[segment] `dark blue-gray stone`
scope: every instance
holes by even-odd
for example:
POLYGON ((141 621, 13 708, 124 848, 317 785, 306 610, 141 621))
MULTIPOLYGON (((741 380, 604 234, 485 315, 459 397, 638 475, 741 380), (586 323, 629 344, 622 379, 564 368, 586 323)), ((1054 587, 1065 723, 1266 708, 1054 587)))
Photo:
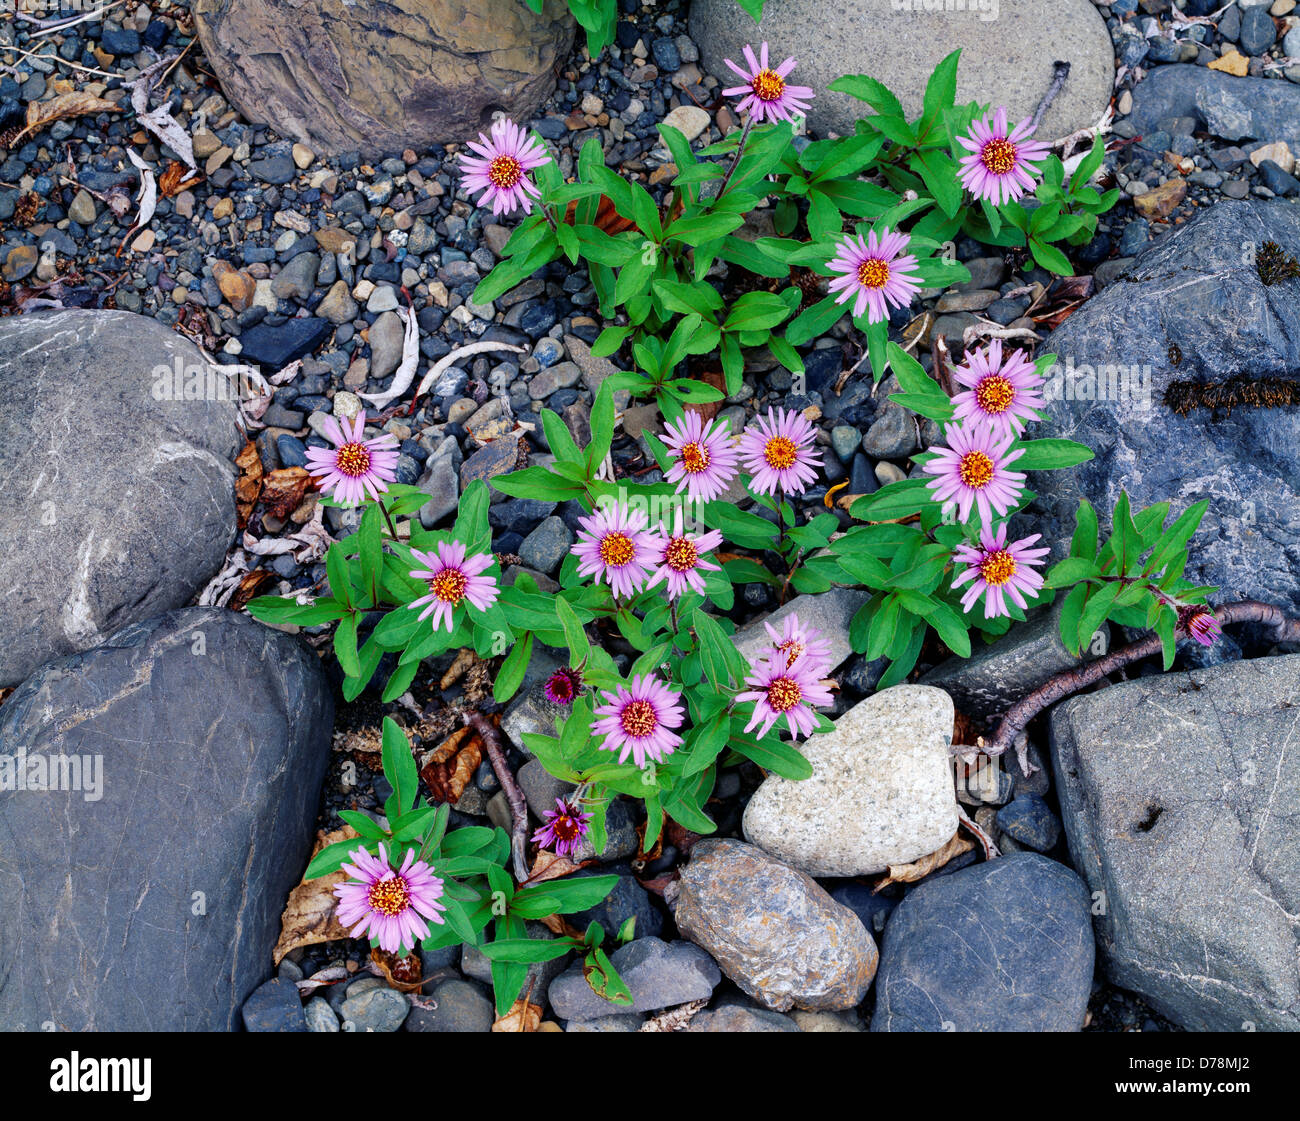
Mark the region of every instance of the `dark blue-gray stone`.
POLYGON ((296 985, 291 981, 281 978, 275 978, 258 987, 243 1004, 242 1017, 245 1029, 250 1032, 307 1032, 307 1027, 302 1004, 296 985))
POLYGON ((315 351, 329 336, 333 326, 326 320, 312 316, 289 319, 278 326, 259 323, 243 333, 240 337, 242 359, 278 370, 293 361, 315 351))
POLYGON ((1164 500, 1172 503, 1174 515, 1204 497, 1210 506, 1191 545, 1187 576, 1193 583, 1219 586, 1223 599, 1257 598, 1293 611, 1300 609, 1300 409, 1240 407, 1227 414, 1198 408, 1181 417, 1163 401, 1171 381, 1220 382, 1238 375, 1296 380, 1300 375, 1300 280, 1263 284, 1254 257, 1269 240, 1291 255, 1300 252, 1300 207, 1279 201, 1223 201, 1148 246, 1126 273, 1075 313, 1040 348, 1059 357, 1045 387, 1047 419, 1034 435, 1068 437, 1094 449, 1095 459, 1072 469, 1031 473, 1028 484, 1038 495, 1032 516, 1018 522, 1061 550, 1068 546, 1080 497, 1086 497, 1098 508, 1104 528, 1122 489, 1127 492, 1135 510, 1164 500), (1169 356, 1174 345, 1182 359, 1175 365, 1169 356))
POLYGON ((1138 134, 1149 133, 1165 118, 1195 116, 1199 127, 1229 142, 1248 139, 1268 141, 1285 140, 1294 151, 1300 144, 1300 86, 1274 79, 1239 77, 1193 64, 1179 64, 1155 68, 1133 89, 1133 110, 1128 120, 1138 134))
POLYGON ((22 683, 0 711, 0 874, 0 1030, 35 1030, 47 1022, 67 1031, 220 1031, 236 1029, 244 1000, 271 974, 271 957, 288 893, 300 880, 310 851, 319 790, 329 754, 334 703, 319 658, 301 641, 224 608, 188 608, 122 629, 90 651, 50 662, 22 683), (13 789, 16 773, 33 774, 61 759, 58 791, 13 789))
POLYGON ((1017 842, 1040 852, 1047 852, 1057 843, 1061 834, 1061 823, 1043 799, 1035 793, 1021 794, 997 812, 996 820, 1000 830, 1017 842))
POLYGON ((1082 1027, 1091 986, 1095 953, 1087 888, 1071 869, 1033 852, 1003 857, 927 881, 912 891, 893 913, 886 927, 876 982, 876 1005, 871 1031, 1078 1031, 1082 1027))

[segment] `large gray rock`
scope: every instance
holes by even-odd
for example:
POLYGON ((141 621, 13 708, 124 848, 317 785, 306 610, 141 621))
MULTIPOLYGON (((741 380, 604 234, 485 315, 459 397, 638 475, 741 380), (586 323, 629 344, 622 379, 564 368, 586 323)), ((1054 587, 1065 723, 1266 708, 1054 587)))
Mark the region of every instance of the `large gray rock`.
POLYGON ((586 979, 582 963, 576 963, 550 983, 547 995, 556 1016, 565 1020, 588 1021, 622 1013, 642 1013, 709 998, 722 979, 718 967, 704 950, 686 941, 665 942, 655 936, 637 938, 612 952, 610 959, 634 1000, 631 1006, 615 1004, 596 994, 586 979))
POLYGON ((1014 854, 929 879, 910 892, 889 919, 882 946, 871 1031, 1078 1031, 1082 1027, 1092 982, 1095 948, 1089 921, 1089 899, 1083 883, 1071 869, 1035 853, 1014 854))
POLYGON ((919 683, 945 690, 959 709, 968 715, 990 717, 1000 714, 1059 672, 1075 667, 1108 651, 1110 640, 1109 628, 1105 623, 1079 658, 1073 657, 1062 643, 1059 630, 1060 602, 1054 609, 1043 609, 1029 614, 1024 623, 1015 625, 1004 635, 987 645, 976 638, 970 658, 953 657, 923 675, 919 683))
POLYGON ((1052 749, 1071 854, 1093 892, 1097 944, 1109 976, 1117 985, 1142 993, 1161 1013, 1192 1031, 1300 1030, 1300 834, 1300 748, 1297 744, 1300 655, 1235 662, 1185 673, 1146 677, 1073 699, 1057 707, 1051 718, 1052 749))
POLYGON ((1195 117, 1200 127, 1225 140, 1286 141, 1293 150, 1300 146, 1300 87, 1287 82, 1253 77, 1241 77, 1191 64, 1155 67, 1133 90, 1133 110, 1128 120, 1140 133, 1158 130, 1160 121, 1175 117, 1195 117))
POLYGON ((767 0, 759 25, 733 0, 693 0, 690 27, 710 72, 732 87, 736 76, 722 61, 727 57, 743 66, 742 46, 766 40, 777 64, 789 55, 799 60, 790 82, 815 89, 808 120, 814 130, 853 134, 855 121, 873 110, 846 94, 826 92, 827 85, 844 74, 867 74, 888 86, 900 99, 909 117, 919 117, 925 84, 937 64, 954 49, 961 48, 956 100, 1007 106, 1014 121, 1032 115, 1053 78, 1053 60, 1068 60, 1072 68, 1068 81, 1046 113, 1038 133, 1047 140, 1096 123, 1108 105, 1114 82, 1114 50, 1105 24, 1089 0, 1068 0, 1048 5, 1036 0, 971 0, 970 11, 953 11, 927 0, 846 0, 829 12, 823 0, 767 0))
POLYGON ((498 109, 517 120, 528 120, 554 86, 554 66, 568 57, 575 25, 563 0, 547 0, 540 15, 518 0, 393 0, 380 4, 334 0, 196 0, 194 12, 202 47, 228 98, 251 121, 269 124, 325 155, 357 150, 369 155, 400 153, 404 149, 472 139, 498 109))
POLYGON ((1258 598, 1300 610, 1300 409, 1238 407, 1228 416, 1199 409, 1180 417, 1162 401, 1172 380, 1219 381, 1238 374, 1295 378, 1300 366, 1300 281, 1288 280, 1266 287, 1253 264, 1253 254, 1269 239, 1294 252, 1300 245, 1300 209, 1288 202, 1225 202, 1219 204, 1164 237, 1139 256, 1130 275, 1089 301, 1048 338, 1040 350, 1060 356, 1047 388, 1049 422, 1038 427, 1036 436, 1062 435, 1090 446, 1096 459, 1069 470, 1033 473, 1028 481, 1045 516, 1024 521, 1060 551, 1067 549, 1079 498, 1086 496, 1098 507, 1105 525, 1122 488, 1137 508, 1168 499, 1176 512, 1206 497, 1211 504, 1191 547, 1187 575, 1195 583, 1221 586, 1225 598, 1258 598), (1102 400, 1087 397, 1088 386, 1105 386, 1102 400), (1176 366, 1169 361, 1173 345, 1182 358, 1176 366))
POLYGON ((709 952, 723 972, 746 993, 768 1009, 842 1010, 856 1006, 863 998, 876 970, 878 955, 874 941, 855 913, 835 901, 807 874, 783 863, 756 847, 733 839, 708 839, 697 844, 678 881, 674 917, 682 934, 709 952))
POLYGON ((93 650, 49 663, 20 686, 0 709, 0 983, 0 1030, 36 1030, 48 1022, 69 1031, 205 1031, 234 1029, 243 1000, 268 976, 284 903, 305 867, 332 728, 332 700, 320 661, 301 641, 224 609, 193 608, 127 627, 93 650), (33 789, 35 780, 58 764, 58 790, 33 789))
POLYGON ((0 539, 0 634, 0 686, 15 684, 46 660, 92 647, 105 635, 129 623, 184 605, 220 568, 235 531, 233 456, 238 448, 235 384, 210 366, 192 343, 154 320, 120 311, 67 310, 0 319, 0 539))

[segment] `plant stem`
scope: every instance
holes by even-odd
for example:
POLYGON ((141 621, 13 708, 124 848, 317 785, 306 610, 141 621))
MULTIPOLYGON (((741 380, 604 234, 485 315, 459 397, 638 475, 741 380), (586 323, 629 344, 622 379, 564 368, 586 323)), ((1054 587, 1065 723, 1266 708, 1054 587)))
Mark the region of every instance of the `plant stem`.
POLYGON ((391 538, 396 543, 399 539, 398 534, 391 516, 382 500, 378 500, 378 505, 384 518, 389 530, 391 538))
POLYGON ((743 154, 746 143, 754 122, 753 115, 747 115, 737 147, 731 163, 724 177, 714 201, 721 198, 725 193, 743 154))
POLYGON ((1031 126, 1031 131, 1036 129, 1049 106, 1062 89, 1071 69, 1070 62, 1054 61, 1054 74, 1053 79, 1038 106, 1032 119, 1031 126))
MULTIPOLYGON (((1128 664, 1152 656, 1162 650, 1160 635, 1153 634, 1086 665, 1057 674, 1013 706, 1004 714, 992 740, 972 748, 968 745, 953 745, 953 754, 969 754, 974 751, 990 756, 1000 755, 1010 748, 1020 733, 1035 716, 1056 702, 1075 693, 1128 664)), ((1275 606, 1257 601, 1247 600, 1221 606, 1212 612, 1219 624, 1256 622, 1272 628, 1274 641, 1300 641, 1300 619, 1291 618, 1275 606)), ((1035 769, 1027 759, 1027 745, 1016 749, 1023 774, 1029 774, 1035 769)))
POLYGON ((498 730, 486 716, 475 710, 462 710, 463 719, 479 736, 483 742, 494 772, 508 800, 512 817, 511 842, 512 860, 516 882, 523 882, 529 877, 526 861, 527 819, 527 803, 506 761, 498 730))

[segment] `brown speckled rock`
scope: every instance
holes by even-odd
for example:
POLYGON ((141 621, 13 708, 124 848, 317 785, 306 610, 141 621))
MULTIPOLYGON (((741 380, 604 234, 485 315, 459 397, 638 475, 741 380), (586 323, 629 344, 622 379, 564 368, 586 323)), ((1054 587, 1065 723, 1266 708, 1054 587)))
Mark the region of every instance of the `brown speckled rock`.
POLYGON ((732 839, 700 841, 680 877, 675 916, 680 932, 712 955, 725 975, 763 1006, 783 1012, 793 1007, 809 1010, 844 1010, 860 1004, 876 972, 879 957, 873 939, 856 915, 835 901, 808 875, 784 864, 754 846, 732 839))
POLYGON ((575 26, 563 0, 547 0, 540 15, 519 0, 387 0, 383 4, 345 0, 197 0, 193 7, 201 44, 226 96, 250 120, 271 125, 323 155, 354 151, 373 156, 473 137, 498 109, 516 119, 528 119, 554 87, 554 66, 568 55, 575 26))

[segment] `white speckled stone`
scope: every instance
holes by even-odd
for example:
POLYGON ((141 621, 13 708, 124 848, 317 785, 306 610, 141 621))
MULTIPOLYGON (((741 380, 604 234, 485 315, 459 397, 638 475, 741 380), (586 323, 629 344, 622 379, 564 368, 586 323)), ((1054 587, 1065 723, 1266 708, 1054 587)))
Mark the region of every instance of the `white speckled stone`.
POLYGON ((814 738, 802 747, 813 768, 813 776, 801 782, 770 775, 750 800, 742 821, 746 837, 767 852, 813 876, 852 876, 879 873, 890 865, 911 862, 940 848, 957 831, 958 813, 949 754, 955 706, 944 690, 920 685, 896 685, 863 701, 837 720, 835 731, 814 738))

